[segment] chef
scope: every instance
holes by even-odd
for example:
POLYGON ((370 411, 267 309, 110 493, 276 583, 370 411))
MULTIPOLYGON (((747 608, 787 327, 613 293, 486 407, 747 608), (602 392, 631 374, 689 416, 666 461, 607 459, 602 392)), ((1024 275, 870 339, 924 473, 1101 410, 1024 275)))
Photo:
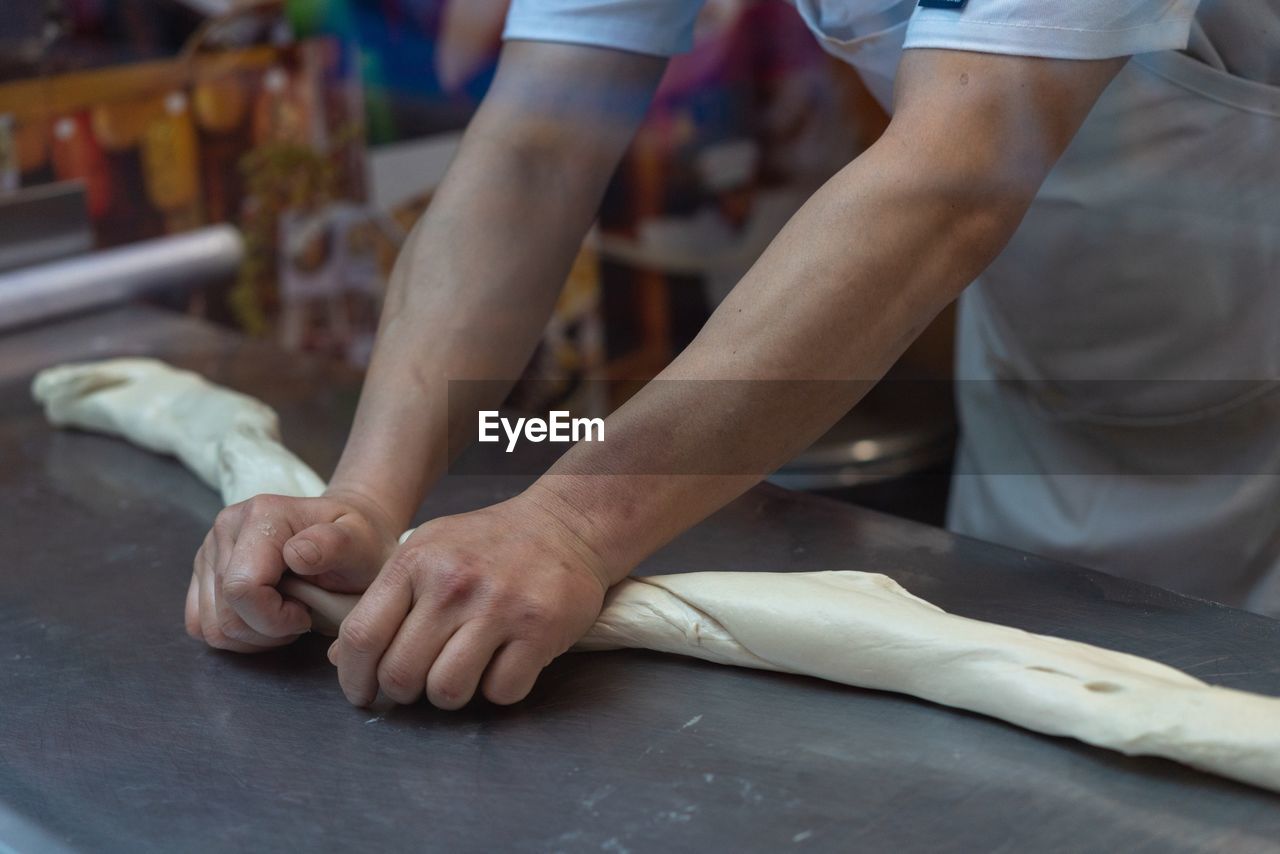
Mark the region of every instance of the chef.
POLYGON ((188 632, 217 647, 248 652, 286 644, 310 627, 307 611, 274 587, 287 570, 334 590, 365 592, 329 653, 347 699, 365 705, 378 695, 457 709, 478 693, 499 704, 523 699, 544 667, 592 625, 607 590, 656 549, 750 487, 819 437, 882 375, 922 327, 961 293, 958 370, 963 436, 948 523, 954 530, 1280 616, 1280 46, 1280 1, 1078 0, 796 0, 797 11, 826 50, 855 66, 893 115, 885 134, 811 196, 670 367, 606 421, 603 441, 579 443, 523 494, 470 513, 429 521, 399 545, 396 537, 448 465, 449 436, 474 432, 476 412, 496 408, 502 384, 448 381, 516 378, 529 357, 596 208, 670 55, 689 48, 699 3, 687 0, 514 0, 497 75, 436 197, 401 254, 392 278, 369 374, 345 451, 326 496, 306 500, 263 495, 224 510, 198 553, 186 607, 188 632))

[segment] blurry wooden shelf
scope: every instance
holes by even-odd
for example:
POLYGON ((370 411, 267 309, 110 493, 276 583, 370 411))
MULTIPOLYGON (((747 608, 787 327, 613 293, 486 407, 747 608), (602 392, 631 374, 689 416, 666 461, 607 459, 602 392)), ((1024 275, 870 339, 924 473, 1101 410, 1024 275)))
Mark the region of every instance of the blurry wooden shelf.
POLYGON ((195 81, 207 81, 247 70, 264 69, 279 61, 279 50, 269 45, 244 49, 198 55, 193 58, 183 57, 59 74, 52 76, 0 84, 0 114, 13 114, 19 122, 70 113, 105 101, 137 98, 150 94, 159 95, 185 87, 195 81))

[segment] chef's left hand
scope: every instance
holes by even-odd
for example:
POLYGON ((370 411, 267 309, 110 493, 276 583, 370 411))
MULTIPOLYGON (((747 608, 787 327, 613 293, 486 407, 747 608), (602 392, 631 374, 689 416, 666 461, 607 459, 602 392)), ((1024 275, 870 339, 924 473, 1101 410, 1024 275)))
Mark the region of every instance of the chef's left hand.
POLYGON ((598 617, 609 582, 601 560, 565 523, 526 494, 475 512, 436 519, 422 526, 397 549, 340 628, 339 637, 329 651, 345 696, 354 705, 369 705, 380 690, 395 703, 412 703, 425 693, 432 704, 443 709, 460 709, 479 690, 492 702, 509 705, 526 697, 542 669, 579 639, 598 617))

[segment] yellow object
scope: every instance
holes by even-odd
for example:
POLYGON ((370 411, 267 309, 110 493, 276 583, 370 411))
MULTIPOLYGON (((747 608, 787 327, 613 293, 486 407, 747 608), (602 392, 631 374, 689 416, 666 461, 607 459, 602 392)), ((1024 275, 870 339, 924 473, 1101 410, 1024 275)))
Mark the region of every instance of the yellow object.
POLYGON ((199 192, 199 182, 196 134, 185 96, 175 92, 165 98, 163 114, 147 126, 142 142, 142 162, 146 192, 153 205, 167 213, 177 212, 195 205, 199 192))
POLYGON ((201 128, 216 133, 225 133, 233 130, 241 124, 248 107, 248 98, 242 81, 235 76, 226 76, 221 78, 197 83, 193 91, 193 105, 196 118, 201 128))
POLYGON ((104 103, 93 106, 90 111, 90 122, 94 137, 103 149, 114 152, 126 151, 138 145, 148 126, 162 111, 162 106, 158 98, 149 97, 140 99, 104 103))

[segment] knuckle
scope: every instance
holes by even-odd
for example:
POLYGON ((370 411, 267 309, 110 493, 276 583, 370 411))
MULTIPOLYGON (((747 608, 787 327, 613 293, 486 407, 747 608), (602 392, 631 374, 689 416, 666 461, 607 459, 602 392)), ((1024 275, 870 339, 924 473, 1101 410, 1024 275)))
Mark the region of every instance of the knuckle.
POLYGON ((213 530, 219 532, 225 532, 234 528, 235 519, 238 517, 238 510, 241 505, 231 505, 219 511, 215 518, 213 526, 213 530))
POLYGON ((283 504, 285 500, 282 496, 261 494, 247 499, 242 503, 243 511, 241 515, 241 520, 261 520, 278 516, 283 509, 283 504))
POLYGON ((244 506, 247 512, 252 515, 258 515, 264 512, 270 511, 276 504, 276 496, 260 494, 251 497, 244 502, 244 506))
POLYGON ((425 592, 440 606, 456 605, 469 601, 481 590, 485 579, 467 559, 450 554, 442 554, 432 549, 402 549, 392 556, 382 573, 391 583, 404 584, 425 592))
POLYGON ((358 654, 368 654, 374 651, 376 639, 376 634, 369 624, 361 620, 346 619, 341 625, 339 631, 339 638, 343 646, 358 654))
POLYGON ((238 603, 246 600, 255 586, 250 578, 238 574, 234 574, 224 577, 221 586, 221 592, 224 599, 229 602, 238 603))
POLYGON ((232 645, 231 640, 224 635, 220 630, 215 627, 206 627, 203 632, 203 637, 207 645, 220 649, 229 649, 232 645))
POLYGON ((236 640, 244 640, 247 627, 239 617, 232 611, 224 611, 218 614, 216 621, 216 627, 217 633, 226 638, 236 640))
POLYGON ((555 615, 553 607, 548 603, 535 599, 526 598, 514 602, 507 616, 508 623, 514 632, 523 636, 540 636, 552 627, 555 621, 555 615))
POLYGON ((400 703, 412 702, 422 693, 423 687, 421 678, 408 663, 402 660, 384 661, 378 668, 378 683, 388 697, 400 703))
POLYGON ((436 539, 442 537, 447 537, 452 517, 446 516, 431 519, 418 526, 415 530, 417 535, 421 535, 429 539, 436 539))
POLYGON ((470 697, 466 687, 459 679, 451 675, 445 676, 433 676, 428 677, 427 688, 427 694, 432 705, 442 709, 453 710, 461 707, 467 703, 470 697))
POLYGON ((439 601, 444 604, 455 604, 468 600, 478 591, 480 579, 473 570, 464 564, 451 561, 440 564, 433 569, 431 583, 436 592, 439 601))
POLYGON ((382 573, 390 582, 412 584, 418 573, 421 566, 418 554, 413 550, 400 549, 396 552, 387 563, 382 573))

